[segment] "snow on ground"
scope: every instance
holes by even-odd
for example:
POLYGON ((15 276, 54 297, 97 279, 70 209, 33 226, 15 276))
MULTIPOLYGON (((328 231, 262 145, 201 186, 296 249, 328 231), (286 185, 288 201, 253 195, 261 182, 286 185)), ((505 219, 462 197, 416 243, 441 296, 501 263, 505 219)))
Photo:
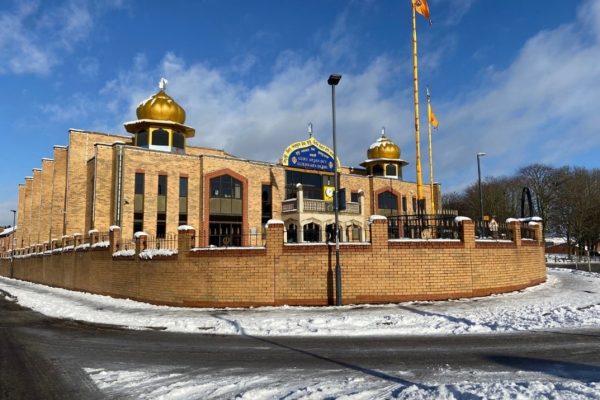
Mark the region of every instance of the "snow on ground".
MULTIPOLYGON (((9 293, 19 304, 53 317, 127 326, 133 329, 165 329, 171 331, 219 334, 282 335, 393 335, 490 333, 552 328, 600 327, 600 274, 551 268, 546 283, 517 292, 480 298, 433 302, 409 302, 398 304, 331 307, 267 307, 251 309, 192 309, 155 306, 132 301, 70 291, 0 277, 0 290, 9 293)), ((417 383, 411 371, 394 371, 395 380, 379 379, 373 376, 350 373, 346 370, 331 371, 325 376, 322 371, 281 371, 277 374, 253 374, 234 369, 220 371, 217 375, 201 369, 183 374, 179 368, 151 367, 141 370, 119 370, 94 367, 84 369, 101 391, 111 398, 132 397, 143 399, 312 399, 350 399, 357 400, 378 398, 411 399, 527 399, 534 398, 563 399, 600 399, 600 382, 583 382, 575 380, 550 380, 538 373, 519 371, 498 379, 481 370, 465 371, 440 370, 437 376, 445 380, 417 383)))
POLYGON ((197 375, 192 377, 175 372, 108 371, 90 368, 85 370, 105 394, 118 396, 124 393, 135 393, 138 399, 237 399, 242 400, 275 399, 297 400, 338 399, 366 400, 375 399, 394 399, 415 400, 440 399, 598 399, 600 395, 600 383, 596 382, 587 383, 576 381, 551 382, 540 380, 525 380, 514 381, 520 377, 512 376, 503 381, 491 382, 476 383, 485 373, 473 370, 468 380, 451 384, 425 383, 411 383, 412 373, 400 370, 395 376, 407 382, 391 382, 370 376, 360 375, 328 377, 324 378, 321 371, 306 375, 306 370, 300 376, 292 377, 288 374, 274 375, 239 375, 233 370, 225 370, 217 375, 203 375, 201 371, 197 375))
POLYGON ((600 274, 569 270, 549 269, 547 282, 518 292, 471 299, 431 302, 409 302, 397 304, 330 307, 263 307, 251 309, 193 309, 151 305, 134 301, 71 291, 0 277, 0 289, 13 295, 19 304, 52 317, 125 326, 134 329, 161 329, 170 331, 212 334, 248 334, 257 336, 322 335, 339 335, 350 336, 488 333, 553 328, 575 328, 600 325, 600 274))

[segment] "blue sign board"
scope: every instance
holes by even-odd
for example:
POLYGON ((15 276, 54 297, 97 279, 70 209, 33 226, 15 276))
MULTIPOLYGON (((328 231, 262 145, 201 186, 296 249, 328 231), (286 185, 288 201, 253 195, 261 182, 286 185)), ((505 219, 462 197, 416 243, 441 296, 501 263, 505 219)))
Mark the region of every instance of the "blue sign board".
POLYGON ((306 169, 330 172, 334 172, 334 167, 335 165, 333 157, 313 145, 296 149, 289 153, 287 166, 306 169))

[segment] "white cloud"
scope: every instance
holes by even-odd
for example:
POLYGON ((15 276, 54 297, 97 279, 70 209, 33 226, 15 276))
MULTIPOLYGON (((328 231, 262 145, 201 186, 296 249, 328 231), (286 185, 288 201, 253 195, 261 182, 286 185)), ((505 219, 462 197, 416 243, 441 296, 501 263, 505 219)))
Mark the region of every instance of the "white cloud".
MULTIPOLYGON (((484 176, 512 173, 517 168, 532 162, 571 163, 587 148, 598 149, 600 144, 597 128, 600 124, 600 114, 594 110, 600 102, 600 53, 600 7, 597 2, 589 1, 582 4, 576 21, 535 35, 525 43, 513 63, 503 70, 492 65, 481 73, 486 79, 473 81, 473 90, 444 96, 451 101, 434 103, 441 126, 434 139, 436 178, 449 190, 473 181, 476 174, 475 153, 486 150, 484 176)), ((192 144, 221 148, 233 154, 251 159, 276 161, 288 144, 306 137, 306 124, 313 121, 316 137, 326 144, 331 144, 331 90, 326 81, 329 71, 324 66, 336 53, 328 48, 308 59, 291 50, 282 50, 267 82, 250 87, 238 77, 245 75, 245 68, 234 70, 242 62, 236 57, 230 65, 218 68, 204 63, 187 64, 185 60, 168 53, 158 66, 150 66, 143 55, 136 56, 130 69, 122 72, 105 86, 99 97, 104 104, 100 107, 96 98, 89 106, 106 111, 93 125, 82 128, 123 132, 122 122, 135 118, 136 105, 155 91, 159 77, 165 76, 171 81, 167 91, 187 110, 187 123, 198 130, 192 144)), ((366 149, 377 138, 380 126, 386 126, 388 134, 402 148, 402 156, 411 163, 405 170, 405 178, 414 179, 414 134, 412 108, 412 86, 408 78, 409 65, 385 55, 368 62, 366 67, 345 73, 337 89, 338 150, 343 164, 357 166, 366 156, 366 149)), ((443 63, 444 53, 437 55, 422 55, 422 65, 434 68, 443 63)), ((426 141, 423 133, 422 150, 424 175, 427 176, 426 141)), ((425 107, 422 107, 422 132, 426 133, 425 107)), ((343 35, 340 21, 331 36, 343 35)), ((248 65, 252 68, 252 56, 248 65)))
MULTIPOLYGON (((52 68, 61 63, 62 57, 66 54, 72 52, 76 46, 88 37, 94 26, 94 13, 99 13, 106 10, 106 4, 100 7, 94 8, 85 0, 69 0, 57 5, 53 3, 41 3, 36 1, 26 0, 17 4, 14 10, 10 11, 6 10, 0 13, 0 51, 3 55, 0 61, 0 73, 29 74, 48 74, 52 68)), ((113 7, 121 6, 115 3, 113 7)))
POLYGON ((464 169, 475 165, 475 154, 479 151, 487 151, 489 155, 486 163, 490 165, 489 174, 504 174, 513 172, 516 167, 539 161, 557 165, 571 163, 587 149, 600 149, 600 137, 597 133, 600 117, 596 105, 600 103, 600 65, 596 62, 600 57, 600 7, 597 2, 589 1, 582 4, 577 21, 551 30, 539 32, 525 43, 515 61, 507 69, 494 72, 478 89, 460 96, 441 110, 442 126, 438 144, 442 170, 451 171, 444 175, 449 180, 457 183, 465 180, 464 169))

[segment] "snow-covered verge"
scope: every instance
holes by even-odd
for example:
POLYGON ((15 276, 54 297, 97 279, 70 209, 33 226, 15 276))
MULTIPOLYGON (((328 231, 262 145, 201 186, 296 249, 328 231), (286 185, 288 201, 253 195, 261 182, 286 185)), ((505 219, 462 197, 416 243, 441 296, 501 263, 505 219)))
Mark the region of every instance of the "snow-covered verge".
MULTIPOLYGON (((276 399, 294 400, 299 399, 351 399, 356 400, 379 399, 396 399, 415 400, 438 399, 599 399, 600 383, 596 382, 587 383, 576 381, 566 381, 550 382, 543 380, 532 380, 517 373, 500 382, 490 382, 482 371, 465 371, 465 381, 450 384, 437 382, 413 383, 414 377, 410 371, 399 371, 395 376, 406 383, 396 383, 370 376, 355 374, 346 374, 323 377, 321 369, 312 373, 304 370, 290 378, 290 374, 272 375, 267 374, 241 375, 235 370, 226 370, 217 376, 205 374, 200 371, 194 376, 185 375, 175 369, 159 371, 146 371, 106 370, 86 367, 86 371, 99 388, 105 393, 118 396, 124 393, 135 394, 136 398, 143 399, 237 399, 241 400, 276 399)), ((452 371, 440 371, 440 375, 447 373, 452 371)))
POLYGON ((212 334, 248 334, 260 336, 321 335, 342 335, 349 336, 489 333, 554 328, 576 328, 600 325, 600 274, 550 268, 546 283, 517 292, 480 298, 433 302, 409 302, 398 304, 331 307, 265 307, 250 309, 197 309, 156 306, 133 301, 71 291, 0 277, 0 288, 16 297, 19 304, 52 317, 73 319, 96 323, 120 325, 136 329, 157 328, 171 331, 212 334))

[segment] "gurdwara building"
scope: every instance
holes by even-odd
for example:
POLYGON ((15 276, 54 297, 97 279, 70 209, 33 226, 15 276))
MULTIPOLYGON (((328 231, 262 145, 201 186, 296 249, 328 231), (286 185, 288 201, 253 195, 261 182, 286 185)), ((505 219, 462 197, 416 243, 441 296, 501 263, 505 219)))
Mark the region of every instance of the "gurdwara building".
MULTIPOLYGON (((110 226, 120 226, 123 238, 131 238, 139 230, 157 238, 176 234, 180 225, 192 225, 197 231, 197 246, 247 246, 264 232, 265 223, 272 218, 282 220, 285 225, 285 241, 290 242, 325 242, 334 226, 333 200, 335 167, 340 173, 340 187, 346 204, 339 217, 342 241, 364 241, 368 217, 375 214, 389 216, 415 213, 417 184, 403 180, 402 168, 408 164, 401 156, 400 148, 382 133, 366 152, 366 160, 356 167, 344 166, 334 158, 333 151, 310 134, 284 149, 279 162, 274 163, 244 159, 228 153, 224 150, 188 145, 189 139, 195 136, 195 129, 185 124, 186 112, 162 89, 137 107, 137 119, 123 124, 126 132, 120 135, 71 129, 68 134, 68 146, 54 146, 52 158, 43 158, 40 165, 18 188, 18 227, 15 247, 22 248, 60 240, 64 235, 85 234, 92 230, 107 231, 110 226)), ((431 194, 428 185, 425 189, 426 205, 430 204, 431 194)), ((439 205, 439 186, 435 185, 434 194, 439 205)), ((273 149, 276 155, 282 149, 273 149)))

